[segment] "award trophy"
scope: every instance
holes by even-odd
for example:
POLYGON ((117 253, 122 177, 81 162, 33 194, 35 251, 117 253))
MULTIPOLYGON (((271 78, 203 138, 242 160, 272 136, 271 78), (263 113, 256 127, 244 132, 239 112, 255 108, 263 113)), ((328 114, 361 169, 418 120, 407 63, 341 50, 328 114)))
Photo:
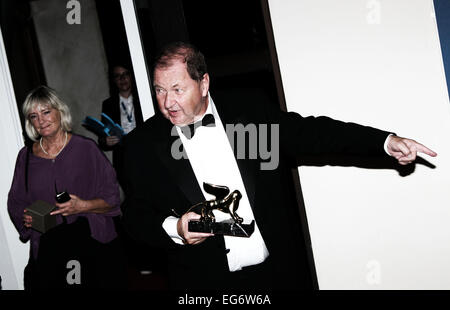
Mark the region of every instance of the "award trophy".
POLYGON ((216 185, 207 183, 203 183, 204 190, 215 197, 215 199, 210 200, 199 203, 191 207, 187 212, 194 212, 201 215, 200 220, 191 220, 188 224, 188 230, 191 232, 201 232, 241 237, 250 237, 254 230, 255 223, 253 219, 250 224, 243 224, 243 218, 239 217, 236 211, 239 205, 239 201, 242 197, 241 193, 237 190, 230 193, 229 187, 216 185), (230 215, 230 219, 220 222, 216 222, 213 210, 218 210, 230 215))

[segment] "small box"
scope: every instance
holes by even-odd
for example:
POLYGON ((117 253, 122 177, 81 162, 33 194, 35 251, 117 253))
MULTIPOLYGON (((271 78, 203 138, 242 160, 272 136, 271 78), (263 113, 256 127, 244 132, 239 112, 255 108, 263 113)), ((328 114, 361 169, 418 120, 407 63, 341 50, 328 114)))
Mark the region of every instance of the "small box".
POLYGON ((46 232, 57 225, 56 215, 51 215, 49 214, 57 208, 53 205, 41 200, 36 200, 33 204, 26 208, 27 212, 26 214, 31 216, 33 218, 32 223, 32 228, 42 233, 46 232))

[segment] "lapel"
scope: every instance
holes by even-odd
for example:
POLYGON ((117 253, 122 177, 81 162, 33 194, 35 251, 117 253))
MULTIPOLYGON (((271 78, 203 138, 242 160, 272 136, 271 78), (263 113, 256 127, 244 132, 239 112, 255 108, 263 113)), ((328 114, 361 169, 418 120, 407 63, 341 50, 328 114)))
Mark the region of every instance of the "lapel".
POLYGON ((120 99, 119 94, 115 94, 117 95, 114 95, 113 103, 111 111, 111 115, 109 115, 111 119, 115 121, 116 123, 121 124, 121 120, 120 111, 121 107, 120 106, 120 99))
POLYGON ((161 116, 162 127, 161 129, 162 135, 161 133, 162 138, 156 141, 157 144, 156 151, 158 155, 176 183, 192 205, 205 200, 205 198, 196 180, 195 175, 188 159, 183 158, 178 160, 173 157, 171 151, 172 147, 179 137, 175 129, 173 137, 171 133, 173 126, 170 122, 161 116))

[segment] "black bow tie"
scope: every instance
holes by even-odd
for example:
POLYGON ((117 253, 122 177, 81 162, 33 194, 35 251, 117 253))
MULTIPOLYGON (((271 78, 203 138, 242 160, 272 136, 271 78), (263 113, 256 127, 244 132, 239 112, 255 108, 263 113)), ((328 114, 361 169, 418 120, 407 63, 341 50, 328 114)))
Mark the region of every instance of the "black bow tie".
POLYGON ((211 114, 206 114, 203 118, 203 119, 194 123, 181 127, 180 128, 182 132, 185 136, 187 139, 191 139, 194 135, 197 128, 203 126, 210 127, 214 127, 215 125, 215 120, 213 115, 211 114))

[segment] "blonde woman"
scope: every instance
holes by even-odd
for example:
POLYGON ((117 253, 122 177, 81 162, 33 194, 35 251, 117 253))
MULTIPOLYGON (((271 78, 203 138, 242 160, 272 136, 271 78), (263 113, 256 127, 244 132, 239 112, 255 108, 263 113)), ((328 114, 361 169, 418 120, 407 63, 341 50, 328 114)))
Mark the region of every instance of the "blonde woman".
MULTIPOLYGON (((58 262, 64 255, 64 249, 77 249, 75 245, 78 241, 87 236, 86 240, 93 240, 86 248, 93 249, 92 245, 98 243, 97 250, 116 239, 117 235, 114 224, 113 217, 120 215, 119 202, 119 191, 114 169, 95 143, 90 139, 71 133, 72 119, 68 106, 61 100, 53 89, 45 86, 40 86, 29 93, 23 105, 23 114, 25 118, 25 129, 29 138, 34 141, 32 146, 21 149, 17 158, 13 181, 8 197, 8 210, 22 241, 30 241, 30 259, 25 271, 25 289, 52 287, 64 284, 64 277, 68 270, 63 267, 67 262, 58 262), (37 200, 43 200, 58 207, 51 214, 56 215, 59 225, 43 235, 32 228, 32 219, 24 210, 37 200), (63 203, 56 203, 55 198, 56 192, 66 191, 72 199, 63 203), (45 240, 45 250, 38 247, 45 240), (45 268, 44 263, 48 265, 54 264, 54 268, 45 268), (57 271, 59 263, 62 269, 57 271), (55 274, 46 274, 51 271, 55 274)), ((79 253, 70 253, 81 258, 86 257, 79 253)), ((102 254, 98 252, 95 257, 101 259, 102 254)), ((90 266, 97 265, 89 260, 90 266)))

